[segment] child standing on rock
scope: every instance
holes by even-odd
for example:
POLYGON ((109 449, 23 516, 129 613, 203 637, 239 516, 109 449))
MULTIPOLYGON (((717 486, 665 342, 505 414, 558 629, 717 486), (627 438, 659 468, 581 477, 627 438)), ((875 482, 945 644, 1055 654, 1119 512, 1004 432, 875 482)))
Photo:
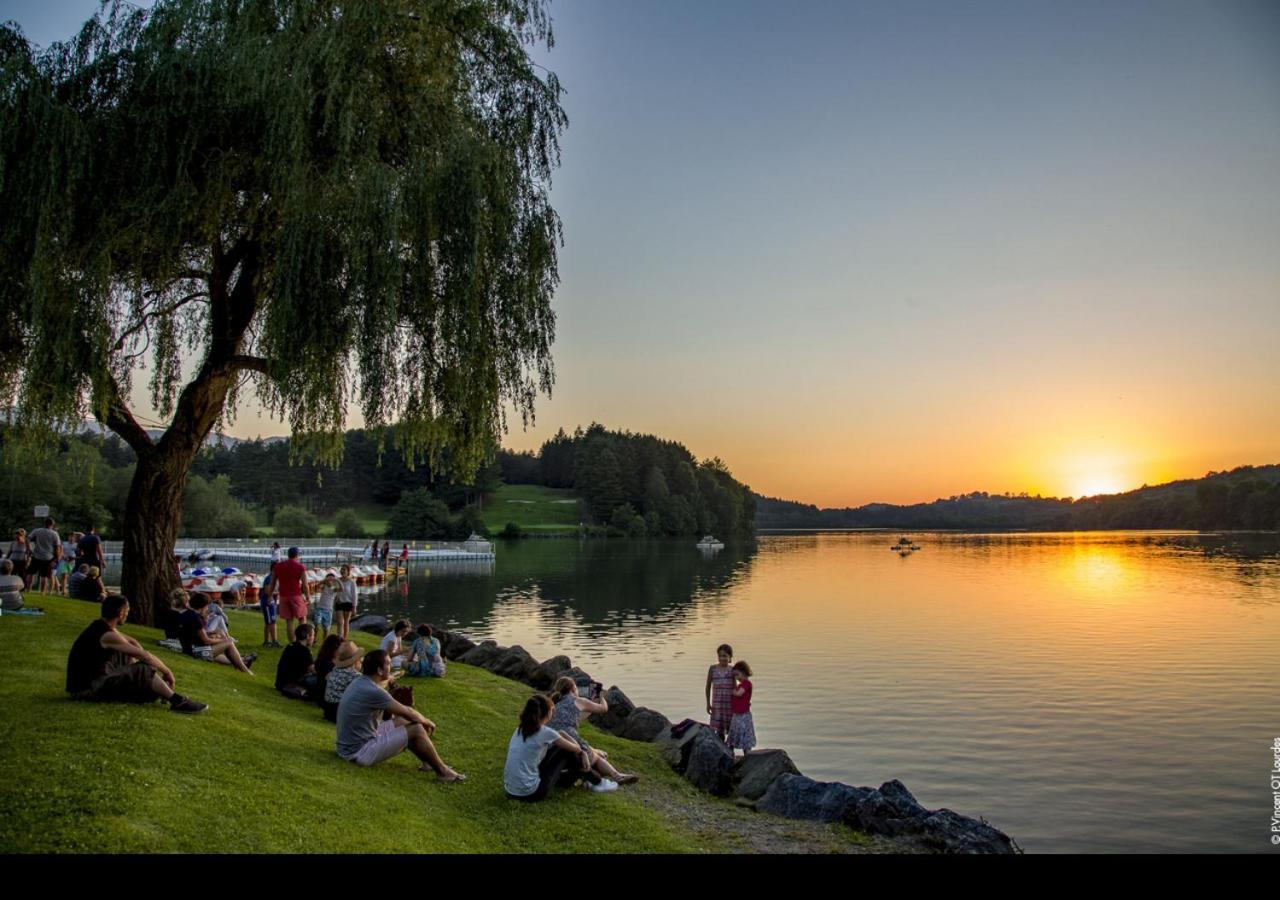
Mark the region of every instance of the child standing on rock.
POLYGON ((731 669, 736 682, 731 703, 732 717, 728 732, 728 745, 731 751, 741 749, 745 753, 757 745, 752 715, 750 709, 753 686, 749 679, 752 674, 752 670, 746 661, 738 661, 731 669))
POLYGON ((707 711, 710 717, 710 725, 722 741, 726 739, 732 716, 732 701, 735 682, 731 665, 733 650, 729 644, 722 644, 717 649, 718 664, 709 667, 706 686, 707 711))

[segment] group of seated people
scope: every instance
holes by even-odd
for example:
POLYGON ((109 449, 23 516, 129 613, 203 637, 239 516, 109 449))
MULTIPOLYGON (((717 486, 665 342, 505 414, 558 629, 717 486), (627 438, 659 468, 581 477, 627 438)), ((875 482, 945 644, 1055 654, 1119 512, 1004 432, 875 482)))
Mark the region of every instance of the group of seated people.
POLYGON ((439 639, 435 637, 433 627, 428 624, 420 624, 416 629, 417 636, 412 642, 410 650, 406 655, 404 650, 403 641, 411 626, 407 620, 400 620, 383 636, 379 648, 386 651, 392 659, 393 668, 404 668, 410 676, 431 677, 445 677, 446 667, 439 639))
POLYGON ((509 741, 507 761, 504 770, 504 787, 509 797, 528 802, 534 802, 547 798, 554 788, 570 786, 580 781, 587 787, 598 792, 615 791, 619 785, 637 782, 638 775, 621 773, 608 762, 608 753, 592 748, 577 731, 581 719, 590 714, 607 712, 608 705, 604 698, 592 699, 580 696, 578 684, 572 677, 562 676, 555 682, 551 696, 539 693, 530 697, 520 715, 519 724, 509 741))
MULTIPOLYGON (((390 692, 395 663, 421 664, 423 674, 432 674, 441 649, 429 625, 420 626, 411 653, 393 657, 410 625, 401 620, 383 641, 383 647, 365 654, 356 643, 328 634, 314 661, 315 628, 306 622, 296 627, 294 639, 280 656, 275 687, 287 696, 311 700, 324 708, 325 718, 336 723, 336 755, 360 766, 372 766, 408 750, 442 782, 464 781, 466 777, 444 762, 431 739, 437 726, 410 704, 399 702, 390 692)), ((538 692, 527 700, 509 744, 502 782, 509 797, 531 803, 548 797, 554 789, 580 782, 597 792, 607 792, 639 779, 636 775, 619 772, 608 760, 608 753, 592 748, 577 731, 582 717, 609 710, 596 685, 593 698, 581 696, 576 680, 566 675, 557 680, 550 696, 538 692)), ((127 599, 111 594, 101 601, 101 615, 75 640, 68 658, 66 690, 75 699, 99 702, 147 703, 163 698, 176 713, 199 713, 208 706, 177 693, 173 672, 134 639, 118 631, 129 615, 127 599)), ((174 590, 166 629, 189 655, 217 660, 252 675, 253 653, 242 658, 227 632, 222 611, 206 597, 174 590)))

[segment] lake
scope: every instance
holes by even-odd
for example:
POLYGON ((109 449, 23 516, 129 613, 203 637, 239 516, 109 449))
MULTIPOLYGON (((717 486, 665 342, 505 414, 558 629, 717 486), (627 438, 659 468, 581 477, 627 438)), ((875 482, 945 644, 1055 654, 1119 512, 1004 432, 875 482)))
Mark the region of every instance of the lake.
POLYGON ((807 776, 870 786, 899 777, 924 805, 987 818, 1030 851, 1269 851, 1271 742, 1280 735, 1280 544, 1275 534, 1236 535, 1136 532, 1041 534, 914 533, 921 551, 904 557, 888 549, 897 533, 831 532, 761 535, 756 543, 704 556, 690 541, 546 540, 499 542, 494 563, 437 565, 366 599, 362 607, 524 647, 540 660, 561 652, 605 683, 676 721, 686 716, 706 720, 703 685, 717 645, 725 641, 755 669, 753 710, 760 747, 784 747, 807 776))

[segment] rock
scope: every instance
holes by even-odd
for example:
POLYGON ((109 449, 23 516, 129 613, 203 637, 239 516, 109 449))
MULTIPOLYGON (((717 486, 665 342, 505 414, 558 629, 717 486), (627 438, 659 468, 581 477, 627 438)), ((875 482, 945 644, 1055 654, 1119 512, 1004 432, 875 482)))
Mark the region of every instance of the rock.
POLYGON ((881 785, 878 790, 864 789, 867 793, 845 809, 843 820, 851 827, 875 834, 896 835, 919 833, 923 819, 929 815, 929 811, 922 807, 900 781, 892 780, 881 785))
POLYGON ((391 630, 391 625, 388 619, 384 616, 373 614, 364 614, 350 622, 350 628, 372 634, 382 636, 391 630))
POLYGON ((536 660, 523 648, 517 645, 504 650, 485 663, 484 667, 495 674, 530 684, 538 667, 536 660))
POLYGON ((680 770, 684 760, 684 747, 696 737, 700 730, 710 730, 707 725, 695 723, 681 733, 679 737, 672 736, 670 728, 654 737, 652 741, 659 749, 665 760, 673 769, 680 770))
POLYGON ((616 732, 618 736, 632 740, 649 742, 661 734, 669 731, 671 724, 669 720, 659 712, 643 707, 637 707, 627 716, 623 719, 620 729, 616 732))
POLYGON ((733 764, 733 754, 710 728, 696 729, 695 736, 685 744, 682 753, 681 771, 684 777, 700 789, 718 796, 726 796, 730 794, 732 786, 731 772, 733 764))
POLYGON ((742 760, 735 763, 733 774, 736 795, 751 801, 757 800, 765 794, 774 780, 784 774, 801 775, 785 750, 759 750, 748 752, 742 760))
POLYGON ((1007 854, 1020 852, 1009 836, 987 824, 944 808, 930 813, 920 824, 923 842, 932 849, 951 854, 1007 854))
POLYGON ((463 635, 446 631, 437 633, 441 643, 441 652, 446 659, 451 661, 460 659, 464 654, 476 646, 474 642, 463 635))
POLYGON ((765 794, 757 801, 757 809, 790 818, 826 822, 837 822, 842 820, 848 807, 871 793, 871 788, 857 788, 838 782, 818 782, 806 776, 784 773, 773 780, 765 794))
POLYGON ((457 657, 457 661, 469 665, 483 667, 500 653, 502 649, 498 647, 494 640, 485 640, 457 657))
POLYGON ((604 714, 593 714, 589 717, 589 721, 598 728, 609 733, 618 733, 621 729, 625 718, 635 709, 634 705, 617 686, 613 686, 603 693, 603 699, 608 705, 608 711, 604 714))
POLYGON ((571 660, 568 656, 558 655, 543 662, 537 666, 533 675, 532 685, 539 690, 550 690, 557 679, 572 668, 571 660))

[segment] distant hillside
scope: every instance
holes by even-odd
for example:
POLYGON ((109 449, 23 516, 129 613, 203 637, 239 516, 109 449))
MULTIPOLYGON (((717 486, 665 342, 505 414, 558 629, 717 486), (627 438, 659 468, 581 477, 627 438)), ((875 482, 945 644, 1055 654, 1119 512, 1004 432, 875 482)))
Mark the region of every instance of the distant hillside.
POLYGON ((1014 529, 1037 530, 1075 530, 1141 528, 1243 529, 1280 530, 1280 464, 1258 466, 1245 466, 1226 472, 1211 472, 1202 478, 1182 480, 1121 493, 1074 500, 1021 495, 995 495, 979 492, 905 506, 875 503, 853 508, 829 509, 756 495, 756 528, 763 528, 1014 529))

